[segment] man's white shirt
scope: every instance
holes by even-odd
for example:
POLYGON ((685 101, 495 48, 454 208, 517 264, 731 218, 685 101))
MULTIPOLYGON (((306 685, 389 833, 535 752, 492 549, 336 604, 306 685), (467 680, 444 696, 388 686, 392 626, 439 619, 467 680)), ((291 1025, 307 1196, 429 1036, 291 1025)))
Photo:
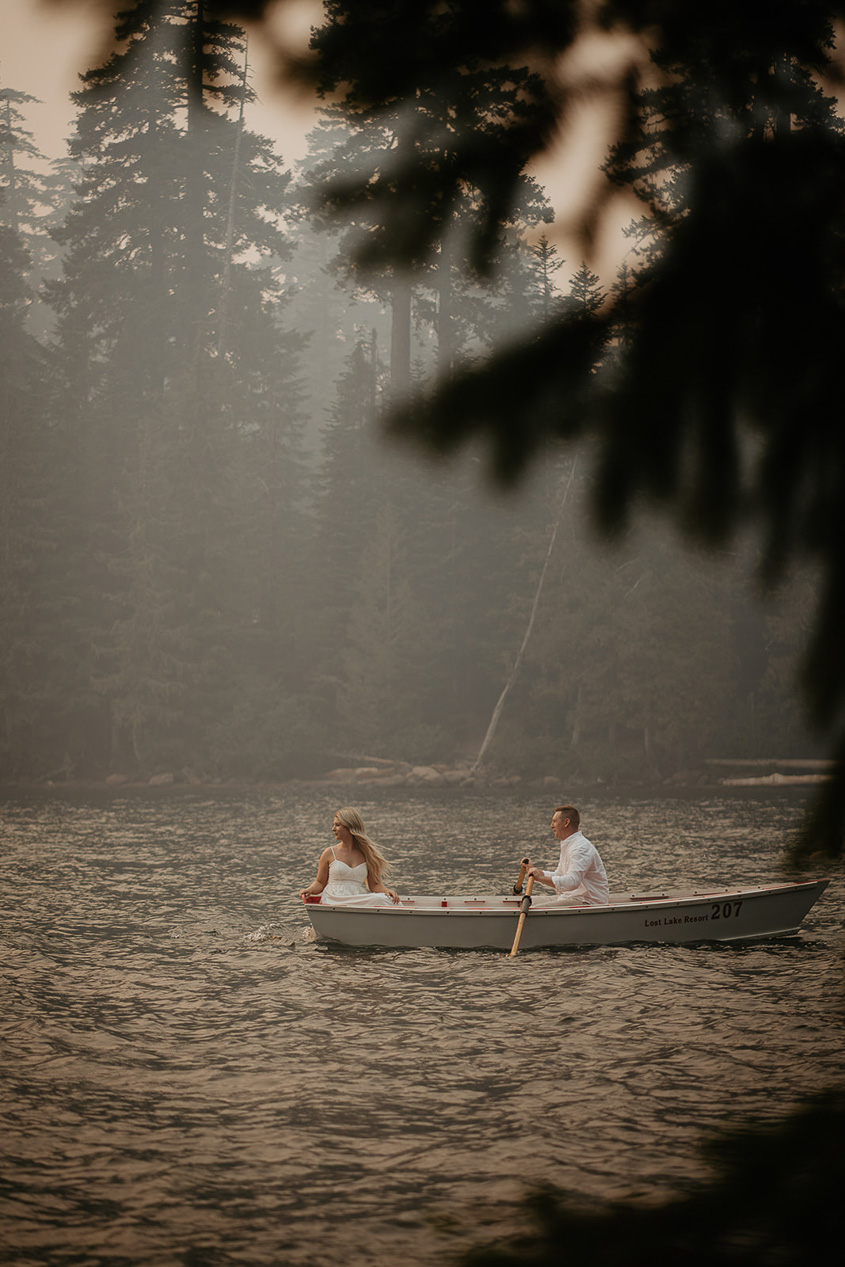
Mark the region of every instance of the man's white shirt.
POLYGON ((579 830, 561 842, 560 860, 554 871, 543 871, 544 876, 553 882, 559 900, 568 900, 579 897, 583 904, 606 904, 609 899, 609 890, 606 872, 598 851, 579 830))

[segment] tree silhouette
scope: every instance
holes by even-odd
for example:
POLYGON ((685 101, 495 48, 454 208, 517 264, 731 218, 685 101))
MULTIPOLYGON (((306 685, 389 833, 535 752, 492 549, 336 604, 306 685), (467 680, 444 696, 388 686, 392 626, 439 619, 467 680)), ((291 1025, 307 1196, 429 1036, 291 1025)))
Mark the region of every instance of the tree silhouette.
MULTIPOLYGON (((597 448, 597 515, 605 529, 620 531, 640 499, 665 505, 685 533, 721 545, 749 523, 759 532, 763 577, 777 582, 794 561, 822 566, 821 596, 804 676, 811 718, 845 761, 845 666, 838 649, 845 608, 845 467, 838 418, 837 350, 845 335, 843 229, 843 139, 813 78, 835 72, 829 56, 837 4, 679 4, 620 0, 597 7, 596 29, 620 25, 657 51, 650 73, 684 78, 689 102, 665 116, 660 142, 663 171, 684 173, 683 194, 657 203, 646 181, 646 209, 659 228, 661 241, 633 291, 624 291, 624 318, 629 337, 596 377, 593 372, 621 319, 617 302, 553 318, 542 334, 458 374, 394 418, 393 428, 449 451, 476 434, 487 438, 497 477, 513 483, 545 442, 593 437, 597 448), (688 107, 696 96, 708 109, 688 107)), ((407 101, 428 76, 458 115, 465 103, 462 71, 481 55, 503 66, 540 65, 574 46, 576 5, 484 5, 466 1, 448 5, 394 4, 376 33, 373 8, 365 5, 321 41, 316 79, 341 67, 363 102, 407 101)), ((532 78, 530 108, 511 115, 498 134, 495 154, 471 126, 451 148, 448 168, 410 164, 391 175, 393 189, 413 201, 414 215, 386 249, 387 260, 418 257, 434 250, 438 207, 452 198, 454 175, 472 169, 488 211, 475 236, 475 263, 489 265, 495 231, 512 202, 521 159, 544 148, 552 118, 562 118, 573 94, 549 75, 532 78)), ((638 65, 632 57, 610 85, 619 106, 619 151, 643 149, 645 102, 635 90, 638 65)), ((840 851, 845 821, 845 775, 830 784, 808 837, 813 847, 840 851)), ((368 204, 378 206, 381 171, 365 173, 368 204)), ((585 214, 583 231, 596 233, 602 202, 585 214)), ((382 225, 390 227, 397 202, 382 211, 382 225)))
POLYGON ((579 1209, 553 1188, 535 1193, 524 1201, 528 1225, 507 1242, 468 1251, 457 1259, 461 1267, 559 1267, 565 1251, 567 1259, 582 1256, 610 1267, 643 1267, 656 1261, 684 1262, 692 1267, 800 1267, 829 1257, 829 1247, 841 1242, 844 1224, 840 1194, 843 1175, 841 1136, 845 1121, 845 1103, 839 1090, 806 1101, 785 1123, 739 1127, 711 1139, 703 1151, 715 1174, 712 1183, 651 1208, 617 1203, 598 1209, 579 1209))
POLYGON ((0 430, 0 591, 4 597, 0 609, 0 764, 12 774, 24 770, 38 748, 58 767, 64 755, 53 746, 55 728, 49 723, 49 700, 61 676, 50 632, 55 616, 49 596, 59 526, 44 513, 45 502, 56 496, 56 448, 49 407, 53 374, 52 360, 25 327, 30 299, 25 278, 31 262, 18 232, 0 222, 0 398, 2 402, 2 426, 0 430))
POLYGON ((76 200, 59 237, 66 248, 63 277, 47 288, 58 314, 56 348, 68 402, 60 420, 75 461, 76 536, 68 538, 68 571, 75 571, 90 627, 80 635, 87 678, 108 717, 109 740, 97 753, 99 763, 152 765, 197 750, 237 699, 266 697, 241 679, 246 647, 275 648, 271 676, 276 690, 285 666, 294 681, 290 607, 279 595, 291 573, 291 520, 300 504, 298 395, 294 382, 300 339, 281 330, 282 287, 275 266, 289 248, 278 223, 289 179, 270 143, 228 116, 249 92, 244 71, 244 37, 238 28, 206 17, 201 2, 138 5, 118 15, 112 55, 84 76, 71 152, 85 168, 76 200))
MULTIPOLYGON (((763 577, 774 583, 795 563, 819 565, 820 597, 803 679, 811 720, 832 744, 841 775, 828 785, 806 838, 812 847, 840 853, 845 832, 845 660, 840 651, 845 616, 845 474, 838 361, 845 334, 843 224, 845 205, 845 139, 812 113, 798 130, 785 125, 796 113, 796 85, 838 75, 831 57, 834 23, 845 15, 844 0, 745 0, 605 0, 586 11, 574 0, 387 0, 344 7, 343 20, 326 27, 310 55, 287 60, 288 73, 316 86, 344 83, 365 109, 409 107, 422 87, 467 125, 445 144, 432 132, 423 156, 403 153, 396 165, 363 171, 344 201, 364 200, 383 231, 371 234, 367 250, 387 268, 434 259, 460 184, 470 178, 480 197, 468 256, 479 273, 488 269, 526 162, 547 149, 585 85, 571 70, 587 36, 625 35, 624 52, 586 87, 614 109, 617 146, 637 145, 642 134, 644 78, 682 72, 719 126, 702 127, 699 112, 685 109, 667 119, 662 141, 667 166, 684 172, 684 197, 660 211, 661 246, 624 300, 627 339, 600 375, 593 373, 620 322, 616 294, 599 313, 553 316, 542 331, 456 374, 393 419, 393 429, 448 453, 476 435, 486 440, 495 477, 512 485, 545 445, 589 438, 596 456, 596 513, 602 527, 619 532, 643 499, 660 504, 684 532, 714 545, 750 526, 759 536, 763 577), (529 70, 513 108, 490 130, 474 112, 467 85, 480 60, 488 67, 529 70)), ((584 209, 578 228, 586 243, 594 241, 615 192, 609 181, 584 209)), ((259 19, 269 7, 265 0, 215 0, 209 8, 259 19)))

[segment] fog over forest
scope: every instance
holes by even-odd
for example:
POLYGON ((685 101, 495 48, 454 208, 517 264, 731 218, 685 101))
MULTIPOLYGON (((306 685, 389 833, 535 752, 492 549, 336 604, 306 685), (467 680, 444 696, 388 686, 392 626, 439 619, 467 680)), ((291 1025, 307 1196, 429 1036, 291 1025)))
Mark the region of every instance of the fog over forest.
MULTIPOLYGON (((41 155, 32 131, 29 87, 3 65, 0 230, 0 368, 3 384, 0 526, 0 776, 4 781, 173 778, 177 781, 314 779, 337 767, 382 766, 384 779, 433 765, 442 778, 538 781, 695 781, 718 776, 717 759, 798 761, 826 755, 807 727, 794 681, 815 609, 815 577, 808 570, 762 601, 753 593, 760 546, 751 532, 720 555, 695 554, 658 515, 640 518, 609 547, 590 528, 594 472, 590 445, 548 449, 514 491, 494 491, 480 445, 440 465, 383 436, 379 416, 411 390, 560 315, 587 320, 628 287, 655 247, 646 229, 633 230, 620 273, 603 279, 582 259, 563 257, 550 228, 554 211, 543 188, 524 174, 488 279, 474 278, 467 261, 481 206, 469 187, 436 259, 413 274, 363 271, 352 258, 372 229, 365 204, 338 221, 317 192, 403 140, 402 119, 325 106, 302 159, 292 164, 249 125, 249 50, 238 26, 199 16, 196 4, 162 3, 153 17, 132 9, 121 18, 114 54, 86 72, 74 97, 75 125, 66 153, 41 155)), ((473 90, 493 108, 519 94, 518 74, 480 70, 473 90)), ((608 175, 635 182, 630 157, 608 154, 608 175)), ((600 354, 610 361, 628 336, 620 325, 600 354)))

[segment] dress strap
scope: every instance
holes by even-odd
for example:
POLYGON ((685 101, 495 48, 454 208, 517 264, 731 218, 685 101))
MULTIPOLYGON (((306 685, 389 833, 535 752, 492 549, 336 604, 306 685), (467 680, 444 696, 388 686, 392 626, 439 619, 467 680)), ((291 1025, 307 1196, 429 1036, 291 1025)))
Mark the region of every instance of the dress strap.
POLYGON ((328 846, 331 850, 334 860, 337 860, 334 847, 332 846, 328 846))

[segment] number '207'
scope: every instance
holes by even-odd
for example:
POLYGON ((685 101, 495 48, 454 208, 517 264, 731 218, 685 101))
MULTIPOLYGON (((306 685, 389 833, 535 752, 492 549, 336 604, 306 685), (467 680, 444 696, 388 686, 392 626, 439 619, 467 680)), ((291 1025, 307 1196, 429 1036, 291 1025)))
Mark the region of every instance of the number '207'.
POLYGON ((733 916, 735 917, 739 915, 743 902, 740 900, 735 902, 715 903, 712 906, 710 919, 714 920, 722 918, 728 919, 733 916))

